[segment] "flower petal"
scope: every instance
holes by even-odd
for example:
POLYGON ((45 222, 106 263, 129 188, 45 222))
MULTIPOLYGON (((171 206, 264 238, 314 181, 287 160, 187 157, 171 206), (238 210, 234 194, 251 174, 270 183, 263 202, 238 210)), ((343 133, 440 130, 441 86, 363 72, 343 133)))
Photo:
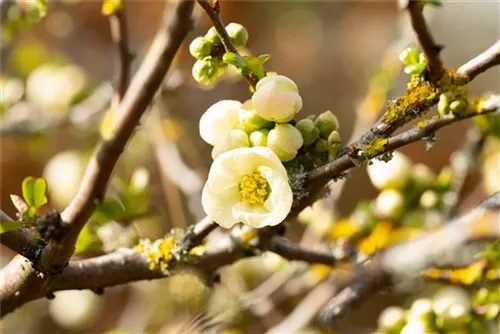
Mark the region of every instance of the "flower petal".
POLYGON ((231 100, 224 100, 216 103, 209 108, 202 116, 199 123, 200 134, 203 140, 213 146, 217 145, 228 138, 230 132, 237 127, 239 122, 238 115, 238 111, 242 105, 239 101, 231 100))
POLYGON ((224 192, 215 191, 207 181, 203 189, 202 196, 202 205, 207 215, 208 216, 221 226, 228 229, 239 221, 232 215, 232 208, 241 198, 238 190, 238 186, 227 187, 224 192))

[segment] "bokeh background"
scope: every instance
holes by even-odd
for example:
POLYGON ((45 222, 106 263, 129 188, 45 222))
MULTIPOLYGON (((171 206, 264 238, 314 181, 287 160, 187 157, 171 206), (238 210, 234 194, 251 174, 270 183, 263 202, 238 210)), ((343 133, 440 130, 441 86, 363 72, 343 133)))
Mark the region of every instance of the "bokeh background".
MULTIPOLYGON (((62 209, 76 189, 87 159, 92 152, 99 135, 99 124, 109 104, 113 82, 118 70, 117 51, 111 40, 109 20, 100 13, 101 1, 50 1, 48 15, 39 23, 17 29, 9 42, 2 45, 1 74, 10 80, 9 92, 2 90, 1 181, 1 209, 13 217, 16 211, 8 194, 20 194, 22 180, 28 176, 45 176, 49 185, 49 208, 62 209)), ((273 56, 265 67, 291 78, 297 83, 304 102, 303 115, 332 110, 340 120, 342 137, 347 140, 353 131, 357 113, 370 89, 370 79, 379 70, 384 59, 396 59, 400 49, 413 40, 413 35, 396 1, 221 1, 221 13, 225 23, 236 22, 243 24, 250 33, 248 48, 253 55, 268 53, 273 56)), ((210 165, 210 147, 199 138, 197 123, 202 113, 212 104, 221 99, 247 100, 250 96, 246 83, 230 73, 209 89, 199 87, 190 74, 194 59, 187 53, 187 42, 176 59, 175 66, 150 114, 145 119, 119 165, 109 193, 116 196, 127 182, 149 182, 146 207, 156 212, 127 225, 111 224, 99 234, 99 242, 106 240, 110 248, 126 245, 138 237, 159 237, 174 227, 185 227, 203 216, 199 201, 199 188, 203 183, 210 165)), ((206 309, 220 313, 242 324, 245 332, 262 332, 262 326, 247 312, 233 312, 241 306, 235 297, 256 286, 283 264, 281 259, 268 254, 261 260, 244 260, 224 270, 221 285, 210 287, 194 275, 177 276, 153 282, 142 282, 107 289, 102 297, 89 291, 57 293, 54 301, 40 300, 25 306, 1 322, 4 333, 98 333, 120 328, 129 333, 154 332, 166 333, 180 323, 190 323, 179 332, 195 332, 194 321, 188 321, 206 309)), ((448 67, 457 67, 490 46, 500 35, 500 2, 466 2, 445 1, 441 9, 425 8, 436 41, 445 45, 442 56, 448 67)), ((165 3, 161 1, 125 1, 134 70, 139 63, 162 20, 165 3)), ((436 172, 449 163, 449 156, 463 141, 469 121, 456 124, 439 132, 436 147, 427 152, 423 142, 411 145, 401 150, 415 162, 423 162, 436 172)), ((378 314, 386 306, 406 299, 406 293, 386 293, 376 296, 350 313, 338 323, 340 333, 364 333, 374 330, 378 314)), ((369 181, 363 167, 352 173, 337 204, 335 214, 340 217, 349 215, 359 201, 373 198, 377 193, 369 181)), ((493 69, 477 78, 470 86, 472 94, 500 91, 500 71, 493 69)), ((468 209, 484 196, 484 188, 478 174, 461 209, 468 209)), ((204 34, 211 25, 197 8, 197 26, 186 42, 204 34)), ((403 74, 395 76, 387 100, 403 92, 408 77, 403 74)), ((3 264, 14 255, 2 247, 3 264)), ((287 305, 279 314, 286 314, 287 305)))

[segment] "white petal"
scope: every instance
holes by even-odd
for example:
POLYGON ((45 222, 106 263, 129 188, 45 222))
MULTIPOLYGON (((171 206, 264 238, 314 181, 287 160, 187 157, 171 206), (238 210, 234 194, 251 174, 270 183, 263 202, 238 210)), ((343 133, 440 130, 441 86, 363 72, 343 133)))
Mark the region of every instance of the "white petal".
POLYGON ((231 131, 236 128, 239 122, 238 115, 238 111, 242 105, 239 101, 229 100, 224 100, 216 103, 209 108, 202 116, 199 123, 200 134, 203 140, 213 146, 215 146, 226 139, 231 131))
POLYGON ((219 191, 215 192, 211 185, 207 182, 203 188, 202 197, 202 205, 208 217, 213 220, 221 226, 228 229, 239 221, 233 217, 232 208, 241 198, 237 186, 226 188, 226 191, 221 193, 219 191))

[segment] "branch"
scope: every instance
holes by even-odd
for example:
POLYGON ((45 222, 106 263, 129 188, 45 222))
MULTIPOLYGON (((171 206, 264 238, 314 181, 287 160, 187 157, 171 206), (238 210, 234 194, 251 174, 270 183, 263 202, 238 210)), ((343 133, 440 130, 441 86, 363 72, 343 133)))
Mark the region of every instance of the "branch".
POLYGON ((478 75, 482 73, 492 67, 500 64, 500 38, 495 44, 485 51, 479 55, 460 67, 457 71, 458 74, 464 74, 469 76, 470 80, 474 79, 478 75))
POLYGON ((126 8, 126 1, 122 2, 123 6, 118 12, 109 17, 111 30, 111 34, 113 41, 117 46, 119 57, 119 61, 120 65, 119 70, 119 74, 117 84, 115 91, 115 100, 118 104, 123 98, 129 85, 130 80, 132 56, 129 49, 129 42, 127 24, 125 8, 126 8))
MULTIPOLYGON (((1 234, 0 239, 1 244, 4 245, 15 252, 24 256, 32 261, 36 261, 42 250, 45 245, 45 242, 39 238, 35 232, 26 227, 21 227, 21 228, 1 234)), ((8 222, 13 221, 10 217, 1 210, 0 211, 0 222, 8 222)))
MULTIPOLYGON (((218 0, 214 1, 213 5, 207 0, 196 0, 199 5, 204 10, 211 20, 220 38, 226 52, 231 52, 239 55, 239 54, 224 26, 219 14, 220 9, 218 0)), ((257 77, 250 74, 243 75, 253 89, 258 81, 257 77)))
POLYGON ((144 112, 148 107, 161 84, 176 52, 193 25, 191 17, 194 5, 192 1, 184 0, 179 2, 170 18, 166 16, 164 24, 155 37, 150 50, 138 71, 117 110, 118 117, 112 137, 100 143, 95 154, 90 160, 79 190, 67 208, 61 214, 62 219, 68 226, 68 232, 60 243, 50 242, 42 254, 38 268, 43 272, 60 271, 66 264, 73 253, 76 240, 80 232, 103 197, 115 166, 127 143, 131 137, 144 112))
POLYGON ((495 211, 500 211, 500 192, 497 192, 483 201, 468 213, 461 217, 453 220, 437 231, 416 239, 401 243, 376 255, 369 261, 369 265, 357 275, 350 285, 332 299, 319 315, 319 319, 323 324, 332 325, 336 319, 352 306, 368 298, 374 293, 391 285, 396 280, 413 279, 419 276, 422 270, 433 266, 443 254, 454 252, 469 242, 486 238, 500 239, 500 232, 497 218, 487 215, 495 211))
POLYGON ((331 266, 334 266, 338 260, 336 256, 330 253, 325 252, 321 252, 310 250, 305 249, 297 245, 292 243, 281 237, 275 236, 270 240, 269 246, 269 250, 276 253, 289 260, 293 260, 304 261, 310 263, 319 263, 331 266))
MULTIPOLYGON (((376 155, 379 156, 396 149, 422 139, 432 134, 439 129, 461 120, 490 113, 496 112, 500 105, 500 98, 493 97, 487 101, 483 102, 482 106, 483 110, 479 113, 471 113, 462 117, 458 117, 448 116, 429 120, 423 127, 416 127, 389 138, 383 150, 376 155)), ((355 166, 355 162, 349 156, 345 155, 337 159, 308 173, 307 180, 312 183, 321 182, 325 183, 331 179, 339 176, 344 172, 355 166)))
POLYGON ((436 43, 428 27, 423 14, 423 3, 419 0, 410 0, 408 4, 408 9, 410 16, 412 27, 427 59, 427 69, 429 74, 429 78, 432 83, 437 83, 444 73, 443 63, 439 55, 442 48, 442 46, 436 43))

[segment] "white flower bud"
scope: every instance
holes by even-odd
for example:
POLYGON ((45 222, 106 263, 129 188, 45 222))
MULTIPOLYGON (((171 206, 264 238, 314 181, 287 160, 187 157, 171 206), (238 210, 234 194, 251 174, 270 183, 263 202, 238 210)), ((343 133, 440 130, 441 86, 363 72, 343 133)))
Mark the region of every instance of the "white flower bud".
POLYGON ((410 179, 412 171, 411 161, 404 155, 398 152, 394 152, 392 159, 388 162, 381 161, 376 159, 372 160, 372 164, 367 167, 368 175, 373 185, 379 190, 392 188, 393 189, 401 189, 405 187, 410 179))
POLYGON ((380 217, 396 220, 400 217, 403 211, 404 207, 404 198, 402 194, 398 190, 390 189, 386 189, 381 192, 376 199, 375 204, 375 211, 380 217))
POLYGON ((409 318, 424 322, 430 326, 434 323, 434 317, 435 315, 433 309, 433 304, 432 300, 428 299, 416 299, 413 303, 409 312, 409 318))
POLYGON ((226 26, 226 30, 236 48, 241 48, 246 46, 248 39, 248 32, 245 27, 244 27, 240 24, 235 23, 231 23, 226 26))
POLYGON ((420 198, 419 203, 422 208, 429 209, 434 207, 438 204, 439 200, 439 198, 436 192, 432 190, 428 190, 423 193, 422 194, 420 198))
POLYGON ((266 120, 281 123, 285 123, 291 121, 302 108, 302 100, 298 92, 298 89, 295 83, 290 79, 281 75, 272 75, 264 78, 259 81, 256 86, 256 91, 252 97, 254 111, 266 120))
POLYGON ((319 137, 319 130, 311 119, 306 118, 299 121, 295 126, 301 133, 304 140, 304 145, 309 145, 313 144, 315 140, 319 137))
POLYGON ((298 151, 303 145, 303 139, 300 131, 290 124, 276 124, 275 128, 270 131, 268 135, 268 141, 267 146, 273 150, 277 154, 281 161, 285 162, 293 159, 297 155, 298 151))
POLYGON ((229 138, 231 149, 235 148, 244 147, 250 147, 249 137, 245 131, 238 129, 234 129, 236 130, 231 131, 229 138))
POLYGON ((327 139, 331 132, 339 129, 339 123, 337 118, 332 112, 328 110, 319 115, 316 119, 315 122, 316 127, 318 128, 320 132, 320 136, 326 139, 327 139))
POLYGON ((269 130, 267 129, 262 129, 252 132, 250 135, 250 142, 251 146, 267 146, 267 140, 269 132, 269 130))
POLYGON ((189 50, 192 56, 197 59, 200 60, 209 55, 212 51, 212 43, 205 38, 203 37, 196 37, 191 43, 189 47, 189 50))
POLYGON ((231 131, 237 128, 239 123, 238 112, 242 105, 239 101, 231 100, 222 100, 212 105, 202 116, 199 123, 199 129, 201 137, 204 141, 213 146, 222 145, 227 145, 229 136, 231 131))

